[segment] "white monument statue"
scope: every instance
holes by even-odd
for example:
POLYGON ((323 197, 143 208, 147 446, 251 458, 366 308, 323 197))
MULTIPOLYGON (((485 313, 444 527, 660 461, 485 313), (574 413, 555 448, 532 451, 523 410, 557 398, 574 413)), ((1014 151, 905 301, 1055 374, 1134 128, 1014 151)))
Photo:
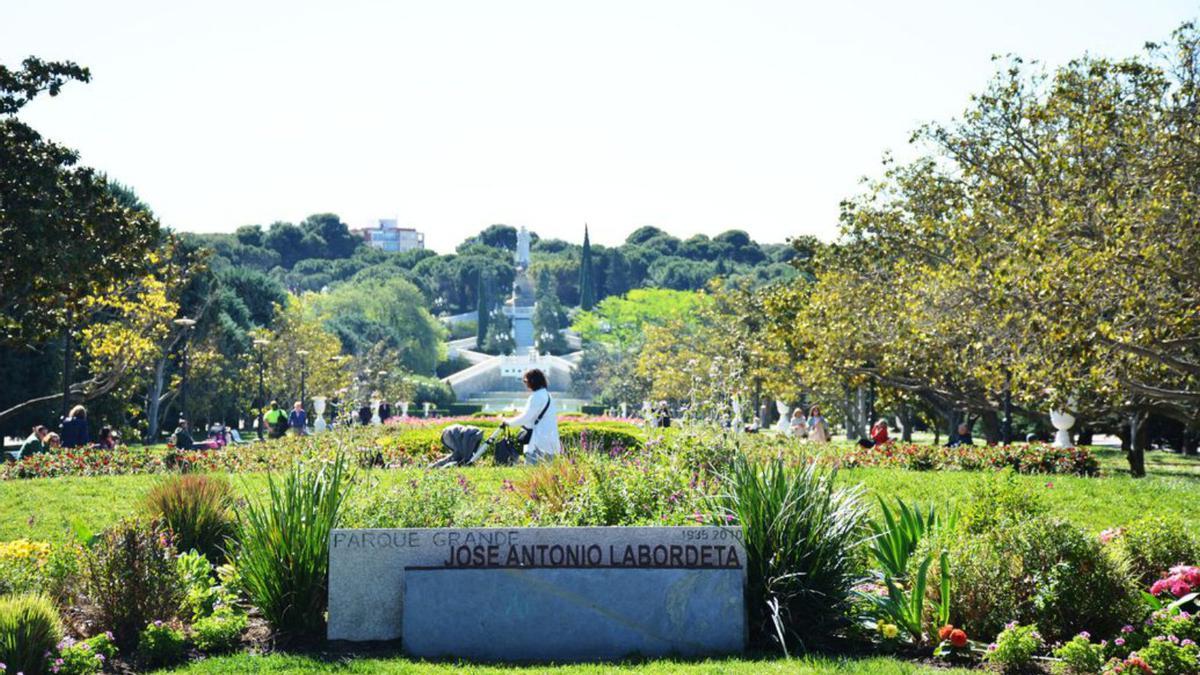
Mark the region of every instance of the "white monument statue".
POLYGON ((521 267, 528 267, 530 260, 530 234, 523 225, 517 234, 517 244, 514 259, 516 264, 521 267))
POLYGON ((408 410, 410 402, 406 401, 400 402, 401 413, 401 417, 408 418, 408 410))

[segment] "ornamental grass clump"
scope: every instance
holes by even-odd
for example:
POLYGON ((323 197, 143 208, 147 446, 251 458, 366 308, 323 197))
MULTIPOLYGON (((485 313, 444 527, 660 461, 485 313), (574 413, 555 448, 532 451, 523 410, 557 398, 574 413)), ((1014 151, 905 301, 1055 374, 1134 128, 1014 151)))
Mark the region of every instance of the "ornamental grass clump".
POLYGON ((43 594, 24 594, 13 596, 0 596, 0 663, 6 664, 8 673, 22 672, 28 675, 38 675, 49 670, 48 655, 52 653, 62 636, 62 623, 53 602, 43 594))
POLYGON ((233 534, 232 510, 234 499, 232 488, 227 480, 218 476, 202 474, 188 474, 168 478, 150 490, 146 498, 146 509, 151 517, 161 519, 172 532, 179 552, 197 550, 216 565, 223 561, 226 539, 233 534))
POLYGON ((327 596, 328 542, 331 531, 336 527, 350 488, 347 456, 339 451, 331 461, 297 462, 281 480, 273 476, 268 477, 268 497, 262 501, 252 501, 237 513, 237 532, 233 560, 250 599, 276 631, 289 638, 318 634, 323 627, 327 596))
POLYGON ((712 498, 712 518, 718 523, 740 525, 747 556, 747 600, 752 641, 762 644, 774 641, 787 653, 792 645, 808 650, 830 640, 845 619, 851 590, 856 581, 855 551, 861 544, 867 510, 859 488, 835 488, 835 473, 817 467, 813 462, 791 467, 777 459, 758 465, 738 456, 721 481, 722 493, 712 498))

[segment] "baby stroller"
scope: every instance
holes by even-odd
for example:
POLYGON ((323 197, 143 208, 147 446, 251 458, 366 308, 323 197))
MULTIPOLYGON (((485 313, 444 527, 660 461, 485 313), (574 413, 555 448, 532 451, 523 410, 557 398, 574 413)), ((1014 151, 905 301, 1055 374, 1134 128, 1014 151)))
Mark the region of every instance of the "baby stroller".
POLYGON ((456 424, 443 429, 441 440, 444 449, 450 453, 432 464, 430 468, 442 468, 458 466, 469 466, 479 459, 490 448, 494 453, 494 460, 497 465, 510 465, 516 462, 519 452, 505 425, 499 427, 484 440, 482 429, 456 424))

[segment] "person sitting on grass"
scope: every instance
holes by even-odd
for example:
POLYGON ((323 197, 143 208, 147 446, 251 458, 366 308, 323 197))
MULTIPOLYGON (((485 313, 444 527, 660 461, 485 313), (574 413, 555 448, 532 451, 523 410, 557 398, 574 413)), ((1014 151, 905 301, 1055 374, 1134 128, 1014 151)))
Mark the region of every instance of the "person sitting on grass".
POLYGON ((49 432, 45 438, 45 444, 48 451, 56 451, 62 448, 61 438, 56 432, 49 432))
POLYGON ((965 423, 960 423, 957 428, 957 432, 956 436, 949 445, 949 447, 955 447, 963 445, 974 445, 970 427, 965 423))
POLYGON ((288 424, 294 434, 302 436, 306 434, 307 430, 306 425, 306 414, 301 401, 296 401, 288 418, 288 424))
POLYGON ((115 449, 117 443, 115 434, 110 426, 106 425, 101 427, 95 447, 98 449, 110 450, 115 449))
POLYGON ((77 405, 72 408, 67 416, 61 421, 62 443, 64 447, 69 448, 82 447, 88 445, 89 439, 86 408, 81 405, 77 405))
POLYGON ((176 450, 189 450, 196 449, 197 445, 190 433, 190 429, 187 420, 181 419, 173 435, 173 444, 176 450))
POLYGON ((882 445, 890 442, 888 425, 886 421, 881 418, 872 426, 870 432, 871 438, 875 445, 882 445))
POLYGON ((36 454, 42 453, 47 451, 45 440, 49 432, 48 428, 43 425, 38 425, 32 428, 32 432, 25 440, 20 447, 18 458, 24 458, 36 454))

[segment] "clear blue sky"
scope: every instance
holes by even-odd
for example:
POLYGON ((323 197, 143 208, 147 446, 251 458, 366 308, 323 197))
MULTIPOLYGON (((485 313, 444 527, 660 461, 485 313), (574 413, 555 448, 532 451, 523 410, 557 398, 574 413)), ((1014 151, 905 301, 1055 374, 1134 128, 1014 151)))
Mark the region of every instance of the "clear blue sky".
POLYGON ((599 243, 615 243, 639 225, 654 224, 681 236, 744 227, 759 241, 779 241, 796 234, 834 235, 838 201, 856 191, 861 176, 876 173, 881 155, 888 148, 903 156, 909 132, 920 123, 956 116, 992 73, 991 54, 1010 52, 1056 65, 1084 53, 1129 56, 1200 12, 1197 3, 1168 0, 963 0, 824 2, 601 1, 255 1, 225 2, 3 0, 0 10, 0 61, 12 66, 27 55, 74 60, 93 69, 94 81, 32 104, 22 115, 45 135, 82 151, 83 160, 135 188, 167 224, 186 231, 231 231, 241 224, 300 219, 311 212, 334 211, 355 226, 377 217, 395 217, 426 232, 430 246, 443 251, 490 223, 526 225, 544 235, 579 240, 585 220, 599 243))

